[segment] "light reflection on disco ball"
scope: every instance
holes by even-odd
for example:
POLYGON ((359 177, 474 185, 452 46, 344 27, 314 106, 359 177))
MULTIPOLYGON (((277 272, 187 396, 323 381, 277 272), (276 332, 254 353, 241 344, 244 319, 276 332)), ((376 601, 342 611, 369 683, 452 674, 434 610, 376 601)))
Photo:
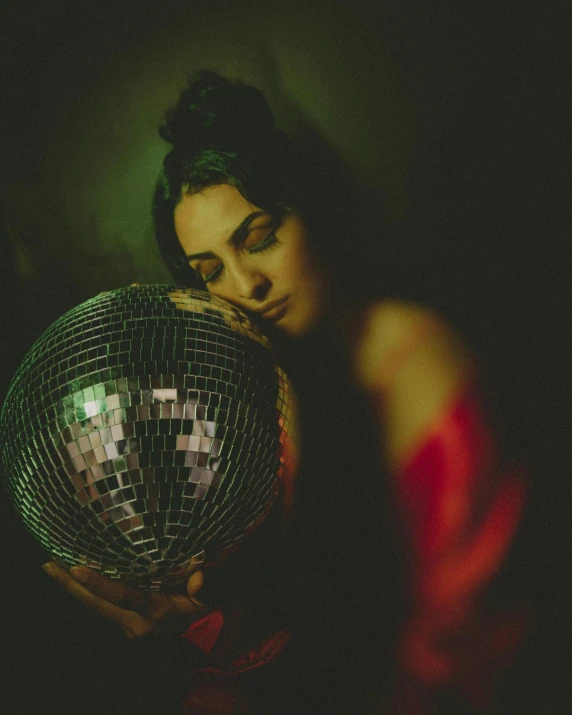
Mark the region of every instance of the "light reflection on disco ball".
POLYGON ((275 362, 268 341, 238 309, 204 292, 161 285, 120 288, 92 298, 62 316, 38 339, 25 358, 12 383, 0 419, 3 471, 13 500, 28 529, 51 554, 66 565, 83 564, 151 590, 187 577, 190 569, 217 561, 237 547, 240 540, 265 518, 277 494, 284 467, 283 445, 291 420, 286 376, 275 362))

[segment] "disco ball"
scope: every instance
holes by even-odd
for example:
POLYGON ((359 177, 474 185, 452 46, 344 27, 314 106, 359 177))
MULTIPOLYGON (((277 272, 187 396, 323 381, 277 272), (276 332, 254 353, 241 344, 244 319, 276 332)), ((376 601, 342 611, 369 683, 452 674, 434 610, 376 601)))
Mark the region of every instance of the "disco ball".
POLYGON ((287 377, 276 363, 269 342, 241 311, 205 292, 159 285, 120 288, 90 299, 62 316, 35 342, 13 379, 0 418, 1 460, 8 489, 25 525, 46 549, 64 565, 82 564, 153 591, 188 577, 191 570, 222 560, 265 518, 274 503, 284 471, 284 449, 291 422, 287 377))

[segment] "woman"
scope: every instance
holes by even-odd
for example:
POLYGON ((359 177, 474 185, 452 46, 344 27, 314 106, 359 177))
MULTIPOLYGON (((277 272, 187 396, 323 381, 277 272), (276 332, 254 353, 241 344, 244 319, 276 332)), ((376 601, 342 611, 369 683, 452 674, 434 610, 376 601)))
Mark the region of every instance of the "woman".
POLYGON ((523 511, 526 482, 513 457, 501 450, 482 396, 477 363, 443 320, 430 311, 368 289, 373 251, 358 220, 366 214, 338 172, 291 142, 276 128, 267 102, 258 91, 209 72, 198 73, 167 116, 160 135, 174 145, 164 162, 154 201, 155 230, 162 254, 179 285, 206 289, 243 309, 274 339, 296 389, 300 408, 300 468, 286 507, 291 506, 285 537, 277 534, 206 578, 211 597, 195 598, 205 579, 201 571, 192 575, 185 594, 144 595, 81 567, 66 574, 53 564, 46 568, 72 595, 123 627, 130 638, 180 629, 194 664, 185 713, 294 712, 386 713, 501 712, 501 679, 522 635, 525 619, 506 583, 496 577, 509 550, 523 511), (361 238, 358 250, 350 248, 357 234, 361 238))

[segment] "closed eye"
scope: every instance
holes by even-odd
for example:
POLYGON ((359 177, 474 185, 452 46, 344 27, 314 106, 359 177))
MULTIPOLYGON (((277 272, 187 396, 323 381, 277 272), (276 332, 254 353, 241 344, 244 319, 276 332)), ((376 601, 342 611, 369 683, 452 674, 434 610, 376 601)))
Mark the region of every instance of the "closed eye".
POLYGON ((275 230, 267 235, 268 236, 255 244, 247 247, 248 253, 257 253, 263 251, 277 243, 277 238, 275 230))
POLYGON ((210 283, 214 282, 218 280, 223 269, 223 264, 219 263, 217 267, 206 276, 202 277, 204 283, 210 283))
MULTIPOLYGON (((265 238, 254 244, 249 246, 245 246, 244 249, 250 254, 259 253, 269 249, 274 246, 279 242, 274 230, 265 237, 265 238)), ((214 283, 221 279, 224 265, 221 261, 213 270, 211 270, 207 275, 201 276, 204 283, 214 283)))

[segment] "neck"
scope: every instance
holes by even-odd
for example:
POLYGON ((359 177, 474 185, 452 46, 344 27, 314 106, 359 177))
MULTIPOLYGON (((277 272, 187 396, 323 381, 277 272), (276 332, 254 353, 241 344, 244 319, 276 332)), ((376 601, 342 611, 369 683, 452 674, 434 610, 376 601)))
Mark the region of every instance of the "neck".
POLYGON ((317 378, 316 370, 322 375, 344 372, 349 375, 354 359, 354 351, 362 331, 365 314, 365 301, 349 298, 340 292, 332 295, 327 303, 327 308, 321 318, 313 329, 303 336, 294 338, 277 338, 275 343, 286 370, 295 381, 317 378))

